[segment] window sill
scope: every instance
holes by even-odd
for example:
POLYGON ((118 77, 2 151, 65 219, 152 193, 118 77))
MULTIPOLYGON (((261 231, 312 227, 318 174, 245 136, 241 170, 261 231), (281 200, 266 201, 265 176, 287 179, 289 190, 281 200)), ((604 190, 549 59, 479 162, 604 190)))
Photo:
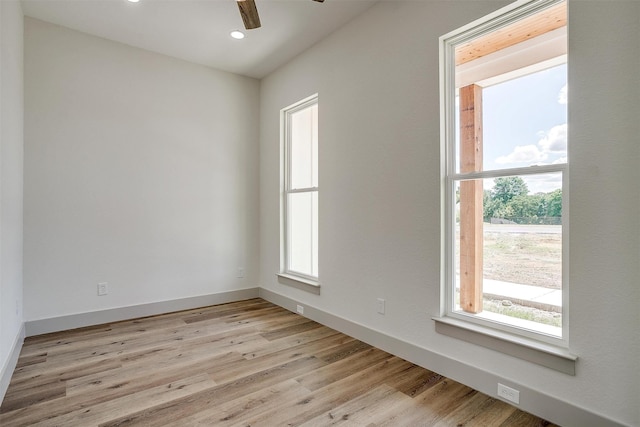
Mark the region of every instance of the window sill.
POLYGON ((571 375, 575 375, 575 365, 578 357, 570 353, 567 349, 485 327, 449 317, 432 317, 436 324, 436 332, 459 339, 497 351, 571 375))
POLYGON ((279 283, 290 286, 315 294, 320 295, 320 284, 316 281, 284 273, 280 273, 276 275, 279 283))

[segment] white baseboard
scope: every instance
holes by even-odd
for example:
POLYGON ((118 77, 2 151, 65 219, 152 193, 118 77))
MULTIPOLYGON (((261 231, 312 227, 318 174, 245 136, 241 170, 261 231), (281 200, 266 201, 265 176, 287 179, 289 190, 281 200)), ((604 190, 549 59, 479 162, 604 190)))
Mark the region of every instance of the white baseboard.
POLYGON ((0 374, 0 404, 3 400, 16 367, 25 337, 25 325, 23 323, 15 339, 6 362, 2 367, 0 374))
POLYGON ((259 297, 258 287, 245 289, 172 300, 110 309, 30 321, 26 321, 26 336, 31 336, 102 324, 112 322, 191 309, 213 305, 239 301, 259 297))
MULTIPOLYGON (((443 355, 396 338, 362 325, 304 304, 304 316, 411 362, 461 383, 497 399, 497 382, 520 390, 520 403, 518 408, 552 422, 566 427, 599 426, 623 426, 620 423, 567 402, 558 399, 473 366, 449 358, 443 355)), ((296 307, 300 302, 261 287, 258 292, 260 297, 293 312, 297 312, 296 307)))
MULTIPOLYGON (((579 426, 621 427, 623 425, 604 416, 545 394, 478 368, 449 358, 443 355, 382 333, 371 328, 304 304, 306 317, 430 370, 452 379, 490 396, 497 398, 496 391, 498 382, 520 390, 520 402, 519 408, 552 422, 566 427, 579 426)), ((5 394, 17 362, 25 335, 30 336, 123 320, 243 300, 260 297, 293 312, 300 302, 285 296, 263 288, 246 289, 187 298, 71 315, 26 322, 17 336, 9 358, 2 370, 0 378, 0 403, 5 394)))

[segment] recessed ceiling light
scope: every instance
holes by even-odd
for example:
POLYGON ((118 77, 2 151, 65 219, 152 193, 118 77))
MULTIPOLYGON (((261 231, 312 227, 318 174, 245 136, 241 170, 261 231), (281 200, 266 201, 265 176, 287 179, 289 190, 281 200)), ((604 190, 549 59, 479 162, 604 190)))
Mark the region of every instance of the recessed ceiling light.
POLYGON ((127 0, 132 3, 136 3, 140 1, 141 0, 127 0))
POLYGON ((245 38, 245 34, 243 32, 236 30, 230 32, 230 36, 235 39, 239 39, 238 40, 245 38))

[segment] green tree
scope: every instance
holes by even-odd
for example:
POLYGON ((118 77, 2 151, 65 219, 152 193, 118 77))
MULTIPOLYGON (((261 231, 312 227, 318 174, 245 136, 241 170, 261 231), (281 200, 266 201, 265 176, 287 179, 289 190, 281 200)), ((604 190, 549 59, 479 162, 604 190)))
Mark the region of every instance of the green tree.
POLYGON ((561 217, 562 211, 562 190, 558 189, 548 193, 538 193, 531 195, 524 180, 519 177, 501 177, 495 179, 493 189, 484 191, 483 196, 484 217, 487 222, 492 218, 502 218, 525 223, 538 223, 544 217, 561 217))
POLYGON ((505 204, 499 200, 493 199, 490 197, 483 197, 483 214, 484 218, 488 221, 492 218, 496 218, 500 217, 500 213, 504 211, 505 204))
POLYGON ((509 203, 515 196, 526 196, 529 191, 527 185, 521 177, 514 176, 516 177, 500 177, 495 179, 493 188, 491 190, 491 198, 494 200, 498 200, 505 204, 509 203))
POLYGON ((546 211, 546 216, 553 217, 562 217, 562 189, 558 189, 546 194, 545 193, 546 211))
POLYGON ((494 207, 493 211, 492 218, 499 218, 510 219, 515 216, 514 211, 511 205, 501 203, 499 200, 494 202, 494 207))
POLYGON ((519 195, 512 198, 508 205, 511 209, 515 217, 531 219, 536 219, 540 214, 540 208, 542 204, 544 196, 540 194, 534 195, 519 195))

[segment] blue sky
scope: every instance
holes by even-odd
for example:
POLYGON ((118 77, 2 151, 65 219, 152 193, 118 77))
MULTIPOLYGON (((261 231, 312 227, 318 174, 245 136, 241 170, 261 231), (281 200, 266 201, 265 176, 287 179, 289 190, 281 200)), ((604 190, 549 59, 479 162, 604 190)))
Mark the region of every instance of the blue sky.
MULTIPOLYGON (((567 159, 567 65, 563 64, 555 67, 492 86, 483 88, 483 170, 525 167, 542 164, 565 163, 567 159)), ((548 192, 561 187, 561 174, 523 177, 527 183, 531 193, 548 192)), ((485 186, 490 188, 494 180, 486 180, 485 186)))
POLYGON ((566 71, 566 64, 559 66, 483 89, 483 122, 484 170, 524 167, 534 164, 549 164, 560 161, 566 162, 566 129, 567 119, 566 90, 567 86, 566 71))

